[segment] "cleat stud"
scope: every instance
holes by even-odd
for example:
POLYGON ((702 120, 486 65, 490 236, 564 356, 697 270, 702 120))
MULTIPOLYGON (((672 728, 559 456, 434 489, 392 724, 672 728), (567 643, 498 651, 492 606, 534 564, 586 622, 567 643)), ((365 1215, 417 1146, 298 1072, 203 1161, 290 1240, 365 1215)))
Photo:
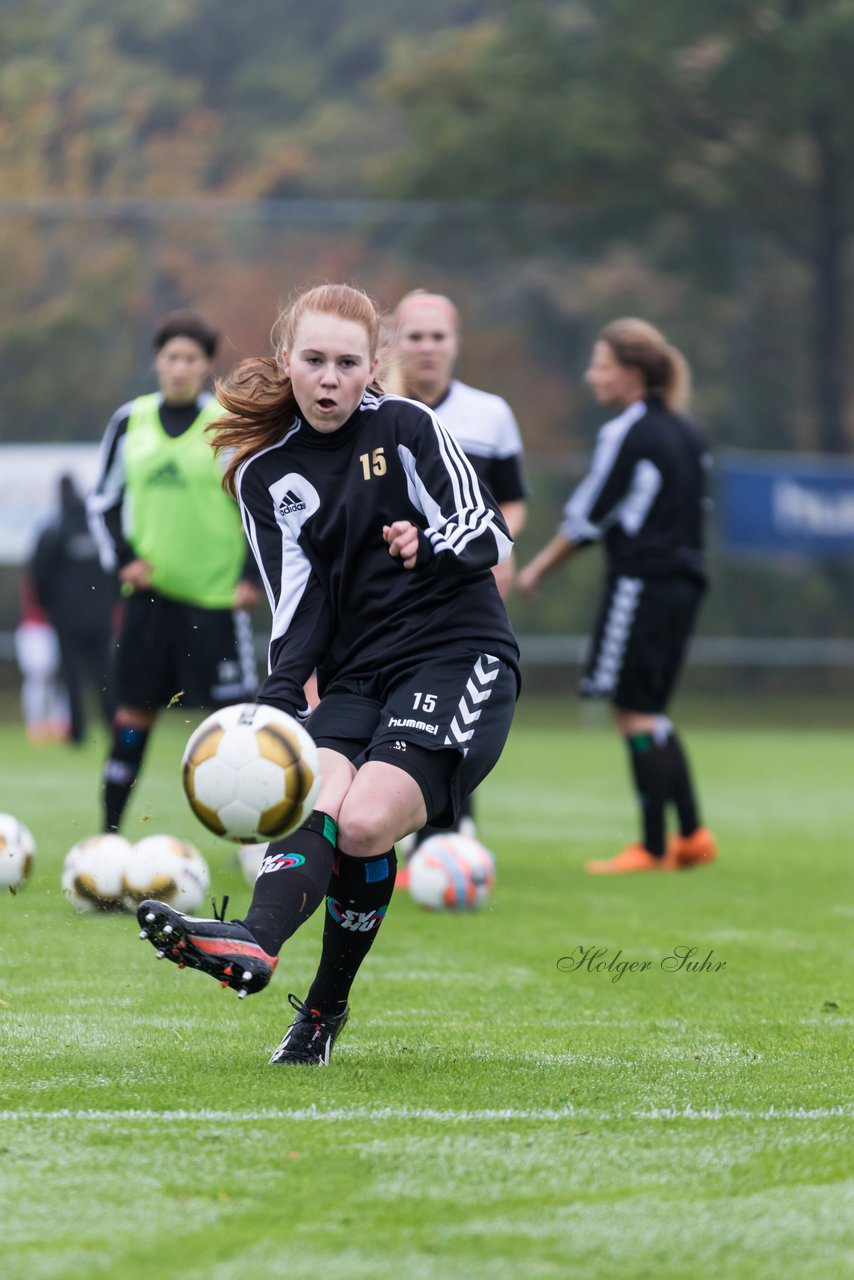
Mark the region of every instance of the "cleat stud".
POLYGON ((145 919, 147 923, 153 923, 156 918, 154 912, 150 912, 146 915, 145 919))
POLYGON ((224 989, 228 987, 228 982, 224 980, 220 983, 222 989, 224 989))
POLYGON ((246 988, 240 988, 237 993, 239 999, 243 999, 249 994, 246 988))
POLYGON ((182 939, 177 943, 177 947, 180 951, 186 948, 186 941, 182 939))
POLYGON ((252 972, 245 969, 242 975, 242 981, 247 982, 251 980, 253 976, 252 972))
POLYGON ((147 940, 150 936, 147 930, 141 930, 139 934, 139 939, 147 940))
POLYGON ((173 928, 171 924, 166 924, 163 929, 163 933, 167 935, 171 934, 173 932, 173 928))
POLYGON ((165 950, 158 950, 156 953, 156 958, 159 960, 165 957, 165 950))
POLYGON ((182 961, 178 963, 177 967, 178 969, 182 969, 186 968, 186 964, 182 961))

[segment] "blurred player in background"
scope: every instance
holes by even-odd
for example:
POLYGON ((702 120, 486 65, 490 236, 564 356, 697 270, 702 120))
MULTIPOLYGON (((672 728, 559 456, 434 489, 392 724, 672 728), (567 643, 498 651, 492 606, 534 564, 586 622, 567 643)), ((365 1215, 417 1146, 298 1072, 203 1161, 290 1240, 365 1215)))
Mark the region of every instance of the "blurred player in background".
MULTIPOLYGON (((498 395, 471 387, 453 376, 460 347, 458 310, 448 297, 418 289, 403 296, 394 312, 395 331, 391 353, 393 361, 387 380, 388 389, 422 403, 435 411, 460 445, 479 478, 497 501, 512 538, 516 538, 525 526, 527 489, 522 439, 517 421, 508 403, 498 395)), ((492 569, 502 598, 506 598, 512 587, 516 561, 512 556, 492 569)), ((463 834, 474 835, 475 827, 471 796, 455 827, 463 834)), ((436 828, 426 828, 402 846, 410 857, 418 843, 436 833, 436 828)), ((406 870, 400 871, 398 884, 406 885, 406 870)))
POLYGON ((15 632, 15 653, 21 676, 21 708, 28 739, 35 744, 67 741, 69 730, 68 696, 60 676, 60 655, 58 637, 38 599, 29 568, 22 577, 20 584, 21 613, 15 632))
POLYGON ((581 696, 606 697, 612 702, 617 729, 626 742, 642 816, 642 838, 610 859, 587 863, 591 875, 681 869, 713 860, 717 850, 711 833, 703 827, 685 750, 665 711, 679 674, 706 584, 703 534, 709 454, 700 430, 682 414, 689 399, 690 371, 683 357, 647 322, 630 318, 614 321, 599 333, 585 377, 596 403, 620 410, 599 432, 590 471, 568 501, 558 533, 516 577, 522 595, 533 597, 543 577, 580 549, 602 539, 606 558, 606 583, 587 665, 580 687, 581 696), (679 831, 667 840, 666 811, 675 806, 679 831))
POLYGON ((282 946, 325 900, 326 906, 320 965, 304 1001, 291 996, 297 1015, 271 1062, 324 1065, 348 1014, 349 990, 378 933, 395 888, 395 841, 433 819, 450 826, 466 796, 495 766, 509 731, 518 690, 518 648, 491 571, 512 549, 505 521, 453 438, 430 409, 383 393, 376 381, 380 318, 367 295, 347 285, 323 285, 300 295, 280 318, 276 356, 242 361, 217 392, 228 414, 215 435, 229 458, 225 481, 239 501, 274 613, 269 672, 258 698, 294 716, 304 708, 304 682, 316 668, 320 699, 306 726, 320 749, 321 786, 314 811, 299 830, 270 846, 257 878, 245 920, 191 920, 162 903, 142 903, 138 912, 143 931, 168 959, 201 969, 245 994, 262 989, 272 976, 282 946))
MULTIPOLYGON (((416 400, 434 410, 459 443, 480 480, 495 498, 514 540, 525 526, 527 489, 521 433, 512 409, 502 397, 467 385, 453 375, 460 347, 458 310, 449 298, 418 289, 404 295, 394 311, 395 335, 391 354, 393 363, 386 381, 389 390, 416 400)), ((512 556, 493 569, 502 599, 507 597, 512 587, 516 559, 512 556)))
POLYGON ((101 566, 98 551, 88 525, 85 504, 70 475, 63 475, 59 482, 59 511, 38 537, 32 561, 32 576, 38 598, 58 638, 62 676, 67 690, 70 722, 69 739, 75 745, 84 740, 86 721, 84 689, 88 683, 94 689, 104 721, 111 724, 113 711, 109 674, 110 645, 117 586, 115 573, 106 573, 101 566))
POLYGON ((147 741, 159 711, 172 704, 208 709, 246 699, 256 688, 253 635, 247 610, 260 600, 257 570, 243 534, 237 506, 222 490, 222 467, 212 449, 206 428, 222 411, 206 388, 219 337, 205 320, 191 312, 175 312, 158 324, 153 343, 159 392, 140 396, 117 410, 108 425, 102 447, 100 476, 89 500, 89 516, 105 569, 117 571, 125 601, 115 656, 116 709, 112 744, 103 774, 104 831, 118 831, 129 796, 139 774, 147 741))

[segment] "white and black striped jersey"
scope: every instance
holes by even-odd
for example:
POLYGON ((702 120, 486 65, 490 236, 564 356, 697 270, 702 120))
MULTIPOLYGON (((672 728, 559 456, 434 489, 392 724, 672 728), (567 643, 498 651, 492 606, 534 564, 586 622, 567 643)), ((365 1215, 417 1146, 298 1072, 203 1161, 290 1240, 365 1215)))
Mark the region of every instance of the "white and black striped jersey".
POLYGON ((706 484, 711 460, 702 434, 693 422, 667 408, 660 398, 652 396, 635 402, 600 429, 590 469, 566 504, 560 530, 576 546, 603 539, 610 571, 640 579, 684 573, 704 580, 703 559, 703 524, 707 505, 706 484))
POLYGON ((518 648, 490 568, 511 554, 512 542, 496 502, 484 491, 458 443, 430 409, 405 398, 367 393, 354 415, 336 432, 320 433, 296 416, 279 443, 248 458, 237 472, 237 493, 247 534, 259 565, 273 614, 268 677, 259 697, 293 712, 304 704, 302 685, 316 668, 321 697, 332 679, 355 682, 383 672, 407 671, 420 660, 471 650, 484 651, 504 660, 518 673, 518 648), (417 565, 411 571, 389 553, 382 526, 407 519, 420 529, 417 565))
POLYGON ((454 378, 438 403, 431 406, 458 441, 480 479, 488 488, 499 504, 526 499, 528 491, 524 470, 523 444, 517 421, 508 403, 499 396, 470 386, 454 378))

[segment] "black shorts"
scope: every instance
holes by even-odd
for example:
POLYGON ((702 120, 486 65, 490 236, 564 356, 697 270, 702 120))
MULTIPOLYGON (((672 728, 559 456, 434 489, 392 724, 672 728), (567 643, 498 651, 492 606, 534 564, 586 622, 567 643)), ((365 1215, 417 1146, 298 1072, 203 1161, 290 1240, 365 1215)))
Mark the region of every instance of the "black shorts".
POLYGON ((202 608, 147 591, 135 593, 126 600, 115 648, 116 705, 155 711, 177 700, 181 706, 208 709, 253 698, 258 685, 250 616, 242 611, 202 608))
POLYGON ((590 653, 578 690, 584 697, 606 697, 621 709, 659 715, 665 711, 681 668, 705 587, 697 580, 686 576, 655 579, 616 576, 608 580, 593 634, 590 653))
POLYGON ((511 725, 518 691, 514 671, 501 660, 484 653, 470 652, 422 663, 391 681, 383 673, 364 681, 334 682, 326 691, 306 725, 317 744, 342 752, 358 767, 368 759, 395 764, 413 777, 422 790, 430 824, 452 827, 464 801, 493 768, 501 754, 511 725))

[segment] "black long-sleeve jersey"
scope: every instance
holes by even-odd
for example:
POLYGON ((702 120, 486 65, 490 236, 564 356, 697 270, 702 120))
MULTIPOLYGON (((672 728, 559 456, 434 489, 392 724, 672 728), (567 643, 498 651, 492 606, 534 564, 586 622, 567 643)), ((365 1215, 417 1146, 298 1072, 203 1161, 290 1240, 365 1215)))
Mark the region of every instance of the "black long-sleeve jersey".
POLYGON ((702 433, 693 422, 667 408, 660 398, 652 396, 634 403, 600 429, 590 469, 565 506, 561 532, 577 546, 603 539, 610 571, 639 579, 685 574, 704 581, 703 526, 707 504, 706 481, 711 459, 702 433))
POLYGON ((285 430, 281 442, 246 459, 237 472, 236 487, 247 535, 259 564, 273 614, 268 676, 259 696, 292 713, 305 703, 301 687, 316 667, 321 697, 333 679, 352 685, 383 672, 392 678, 422 661, 469 650, 489 653, 509 663, 518 676, 518 647, 490 568, 510 555, 512 542, 495 500, 482 489, 460 446, 431 410, 404 398, 367 393, 351 418, 335 432, 318 432, 297 416, 285 430), (407 519, 420 530, 416 567, 408 571, 383 540, 383 526, 407 519))
POLYGON ((117 578, 102 569, 96 545, 88 526, 84 501, 74 492, 62 494, 61 508, 56 518, 39 536, 31 562, 32 579, 38 599, 55 628, 62 633, 84 635, 102 632, 106 635, 118 592, 117 578))

